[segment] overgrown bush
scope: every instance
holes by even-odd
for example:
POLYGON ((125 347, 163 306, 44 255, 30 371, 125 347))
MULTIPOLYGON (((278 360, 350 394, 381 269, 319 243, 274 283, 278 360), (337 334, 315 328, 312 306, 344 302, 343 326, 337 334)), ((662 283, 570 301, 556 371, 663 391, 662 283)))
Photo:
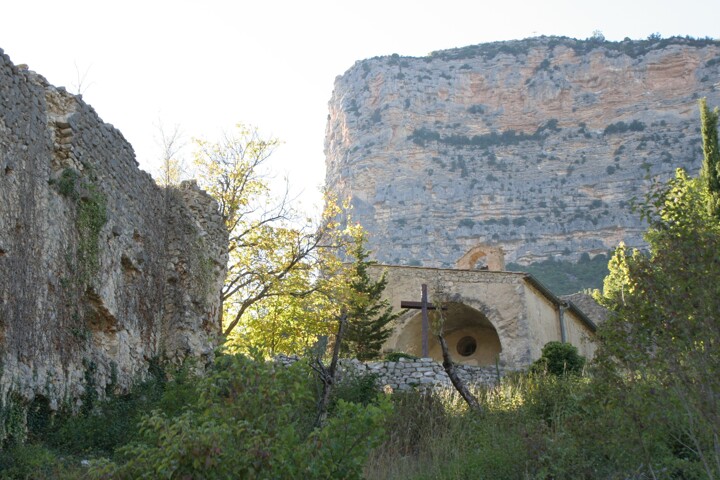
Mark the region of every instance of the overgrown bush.
MULTIPOLYGON (((483 406, 484 414, 480 415, 471 411, 454 390, 447 390, 399 392, 393 395, 394 410, 386 425, 389 435, 386 441, 372 453, 365 468, 368 479, 432 479, 491 478, 505 479, 522 478, 549 478, 547 466, 558 460, 557 450, 567 449, 570 445, 564 432, 568 417, 576 411, 580 401, 571 397, 577 393, 574 386, 578 381, 563 377, 531 376, 519 374, 506 379, 497 388, 480 388, 475 391, 483 406)), ((571 448, 569 458, 558 463, 552 473, 561 473, 551 478, 571 478, 579 456, 587 453, 571 448)))
POLYGON ((579 354, 577 348, 569 343, 565 343, 554 341, 546 343, 542 350, 541 357, 532 365, 531 370, 535 373, 548 373, 553 375, 576 374, 581 373, 586 361, 584 357, 579 354))
POLYGON ((96 478, 360 478, 360 471, 369 450, 381 440, 383 433, 383 420, 391 406, 380 396, 376 402, 365 405, 337 400, 333 413, 323 428, 313 429, 315 402, 314 389, 307 366, 300 362, 286 368, 257 358, 226 354, 218 357, 213 367, 204 378, 198 379, 196 388, 197 402, 173 418, 157 409, 140 421, 139 440, 119 449, 116 461, 102 460, 94 462, 90 473, 96 478))
POLYGON ((705 479, 701 460, 693 449, 691 439, 679 428, 671 428, 667 422, 658 422, 658 415, 672 418, 682 416, 681 406, 667 396, 657 395, 660 386, 652 379, 637 379, 626 386, 623 394, 617 395, 608 384, 609 379, 574 375, 515 374, 505 378, 498 387, 477 389, 475 393, 484 407, 484 415, 477 415, 468 411, 452 391, 404 392, 393 395, 394 411, 385 424, 390 436, 370 456, 365 468, 366 478, 373 479, 455 479, 461 478, 538 479, 655 478, 705 479))
POLYGON ((342 401, 364 405, 369 405, 376 401, 378 397, 378 375, 372 373, 364 374, 360 374, 352 370, 347 370, 342 373, 340 381, 335 384, 332 390, 330 409, 332 411, 336 408, 339 402, 342 401))
POLYGON ((162 378, 151 376, 149 379, 135 386, 131 392, 118 395, 112 395, 104 402, 95 402, 92 408, 84 409, 78 414, 73 414, 68 407, 60 411, 46 429, 33 435, 36 441, 43 440, 49 447, 66 454, 91 456, 100 455, 111 456, 115 449, 137 438, 136 425, 144 413, 164 405, 169 405, 167 401, 163 402, 164 395, 173 395, 181 383, 170 383, 166 386, 162 378))
POLYGON ((387 354, 386 354, 384 358, 385 361, 393 362, 397 362, 398 361, 402 358, 415 360, 419 358, 417 356, 409 354, 402 352, 391 352, 387 354))
POLYGON ((5 449, 0 449, 0 480, 21 479, 27 480, 74 479, 82 478, 83 472, 79 461, 75 461, 73 466, 73 459, 60 456, 43 445, 31 443, 15 445, 5 449))

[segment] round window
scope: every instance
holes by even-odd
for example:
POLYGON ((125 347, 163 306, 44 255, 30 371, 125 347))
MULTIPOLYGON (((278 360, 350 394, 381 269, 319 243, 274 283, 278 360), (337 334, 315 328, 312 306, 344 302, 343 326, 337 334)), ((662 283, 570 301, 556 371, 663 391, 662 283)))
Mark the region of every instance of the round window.
POLYGON ((476 339, 470 336, 465 336, 458 341, 457 346, 457 351, 461 356, 465 357, 473 355, 477 349, 477 343, 476 339))

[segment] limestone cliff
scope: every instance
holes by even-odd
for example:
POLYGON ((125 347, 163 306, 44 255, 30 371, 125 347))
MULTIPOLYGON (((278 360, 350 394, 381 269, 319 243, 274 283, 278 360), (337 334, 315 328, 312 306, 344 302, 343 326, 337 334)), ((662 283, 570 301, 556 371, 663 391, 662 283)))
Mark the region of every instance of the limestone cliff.
POLYGON ((131 146, 115 128, 103 122, 81 98, 49 85, 43 77, 14 65, 0 49, 0 400, 6 400, 11 393, 23 399, 44 398, 52 409, 65 401, 78 401, 89 387, 102 392, 122 391, 147 372, 149 359, 163 357, 171 359, 211 354, 218 328, 219 298, 227 257, 227 235, 215 201, 189 181, 177 188, 161 189, 138 166, 131 146))
POLYGON ((423 58, 388 56, 360 61, 337 79, 330 103, 326 137, 327 186, 342 198, 352 198, 352 216, 371 232, 370 246, 378 260, 388 263, 448 267, 476 244, 501 246, 506 252, 506 261, 527 264, 545 258, 605 252, 622 240, 632 246, 643 246, 641 220, 629 210, 630 201, 646 192, 653 178, 668 178, 677 166, 696 174, 701 162, 697 98, 707 96, 709 105, 720 105, 720 41, 677 38, 615 42, 544 37, 435 52, 423 58))

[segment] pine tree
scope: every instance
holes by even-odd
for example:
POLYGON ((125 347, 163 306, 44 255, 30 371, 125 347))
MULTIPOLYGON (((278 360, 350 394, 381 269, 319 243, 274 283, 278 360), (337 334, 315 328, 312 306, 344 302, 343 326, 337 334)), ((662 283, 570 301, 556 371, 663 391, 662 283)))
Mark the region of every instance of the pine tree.
POLYGON ((368 268, 378 262, 368 260, 370 252, 365 248, 366 239, 364 233, 356 239, 352 254, 355 259, 352 268, 353 278, 350 285, 352 294, 348 311, 348 322, 343 347, 343 355, 355 357, 363 361, 378 358, 382 345, 391 333, 390 323, 398 317, 402 312, 393 313, 389 302, 380 298, 387 284, 386 271, 376 282, 369 276, 368 268))

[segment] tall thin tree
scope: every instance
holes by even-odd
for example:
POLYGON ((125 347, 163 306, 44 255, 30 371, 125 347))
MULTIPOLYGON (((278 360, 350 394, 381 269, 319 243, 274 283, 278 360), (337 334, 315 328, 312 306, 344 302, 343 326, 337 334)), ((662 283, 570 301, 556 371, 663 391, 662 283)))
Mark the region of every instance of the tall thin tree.
POLYGON ((707 189, 708 194, 708 213, 716 218, 720 219, 720 150, 718 146, 718 122, 719 112, 717 106, 713 111, 708 108, 705 97, 699 101, 701 117, 701 129, 703 144, 703 151, 704 157, 701 178, 707 189))

